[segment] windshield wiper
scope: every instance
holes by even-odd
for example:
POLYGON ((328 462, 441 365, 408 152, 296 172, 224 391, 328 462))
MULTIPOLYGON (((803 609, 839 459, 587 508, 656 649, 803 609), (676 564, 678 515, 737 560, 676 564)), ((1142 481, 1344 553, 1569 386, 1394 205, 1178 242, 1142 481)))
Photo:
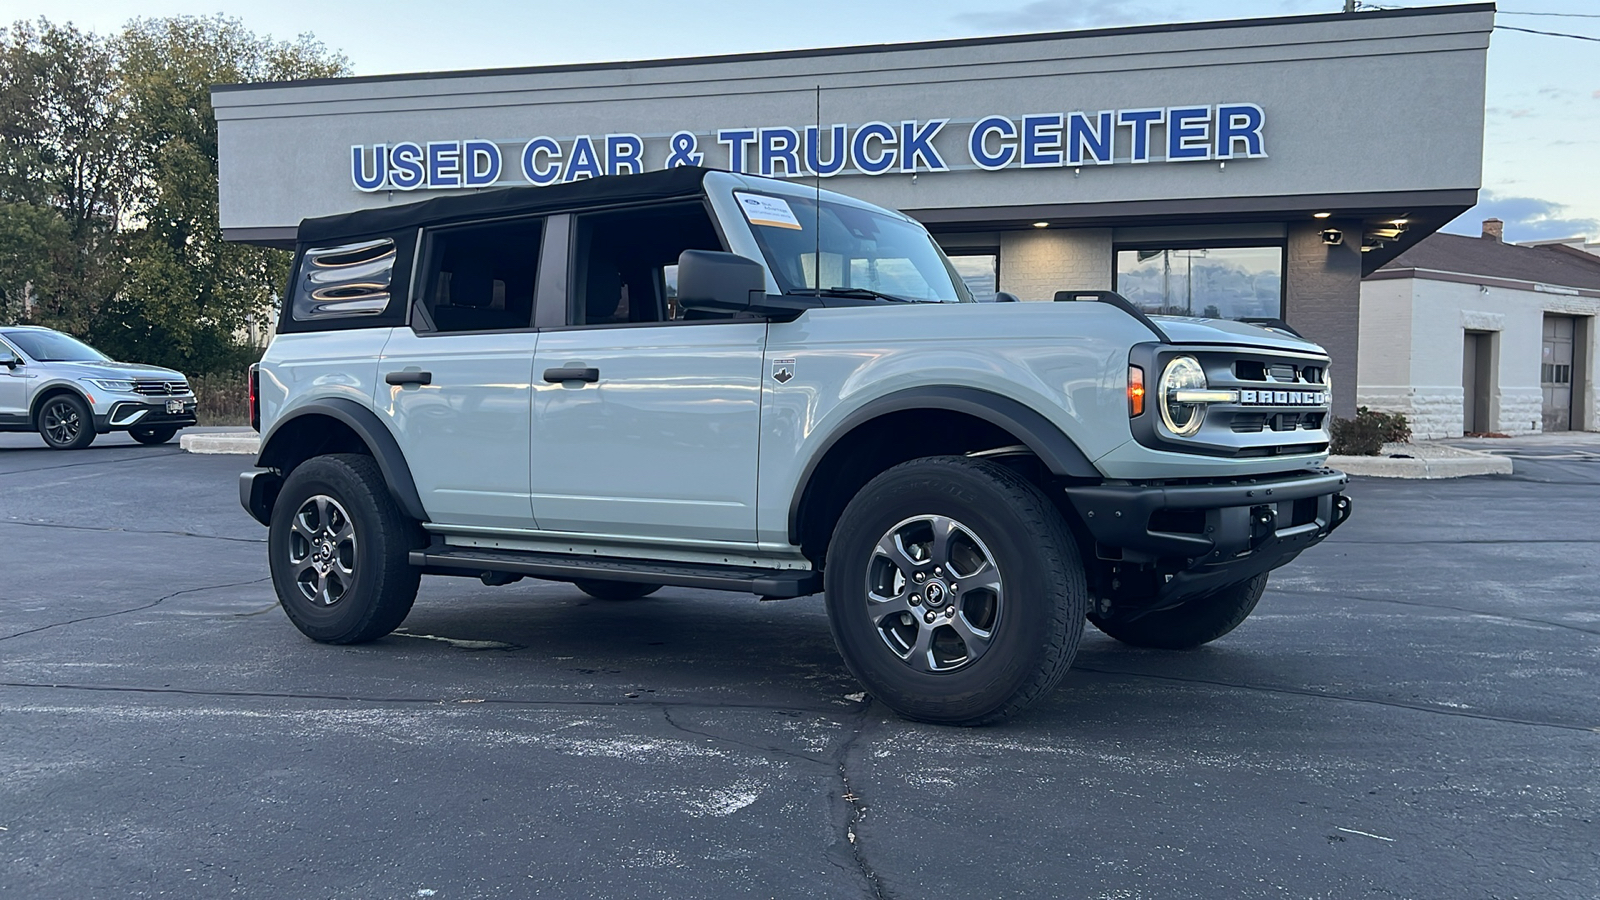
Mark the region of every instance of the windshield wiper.
POLYGON ((892 302, 913 303, 923 302, 870 289, 857 287, 836 286, 823 289, 803 289, 794 293, 824 296, 849 297, 867 299, 878 299, 892 302))

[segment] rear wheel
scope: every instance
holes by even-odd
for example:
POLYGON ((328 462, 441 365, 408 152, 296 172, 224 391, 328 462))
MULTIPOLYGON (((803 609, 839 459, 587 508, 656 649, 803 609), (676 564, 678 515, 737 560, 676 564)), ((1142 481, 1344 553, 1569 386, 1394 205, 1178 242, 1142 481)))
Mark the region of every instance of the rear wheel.
POLYGON ((71 450, 86 448, 94 441, 96 434, 88 406, 83 400, 74 394, 62 393, 47 399, 39 411, 37 423, 39 432, 45 441, 52 449, 71 450))
POLYGON ((643 598, 657 592, 663 586, 658 584, 626 582, 606 580, 579 580, 573 582, 576 587, 587 595, 599 599, 611 601, 629 601, 643 598))
POLYGON ((177 426, 162 426, 142 429, 132 429, 128 432, 134 440, 144 445, 158 445, 168 442, 178 431, 177 426))
POLYGON ((1256 606, 1264 591, 1268 576, 1264 573, 1251 579, 1221 588, 1209 594, 1187 600, 1173 608, 1151 613, 1131 620, 1107 619, 1091 613, 1088 618, 1101 631, 1121 642, 1144 648, 1179 650, 1193 649, 1222 637, 1244 622, 1256 606))
POLYGON ((408 552, 422 543, 421 529, 398 509, 374 460, 363 455, 341 454, 315 457, 290 472, 272 510, 268 549, 273 583, 281 604, 294 625, 311 638, 324 643, 349 644, 367 642, 386 635, 401 624, 412 607, 420 581, 420 569, 409 565, 408 552))
POLYGON ((826 562, 826 602, 833 636, 848 667, 876 698, 907 719, 970 726, 999 720, 1024 709, 1054 688, 1069 668, 1081 636, 1087 601, 1085 576, 1075 546, 1059 513, 1036 487, 997 463, 960 457, 934 457, 903 463, 874 478, 848 505, 832 538, 826 562))

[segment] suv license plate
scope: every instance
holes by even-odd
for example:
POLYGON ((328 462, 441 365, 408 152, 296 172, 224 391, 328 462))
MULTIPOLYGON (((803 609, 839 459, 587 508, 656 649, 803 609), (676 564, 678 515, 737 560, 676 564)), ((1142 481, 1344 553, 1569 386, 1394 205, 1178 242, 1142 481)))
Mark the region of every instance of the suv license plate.
POLYGON ((180 400, 168 400, 166 403, 166 412, 169 414, 181 414, 184 410, 184 403, 180 400))

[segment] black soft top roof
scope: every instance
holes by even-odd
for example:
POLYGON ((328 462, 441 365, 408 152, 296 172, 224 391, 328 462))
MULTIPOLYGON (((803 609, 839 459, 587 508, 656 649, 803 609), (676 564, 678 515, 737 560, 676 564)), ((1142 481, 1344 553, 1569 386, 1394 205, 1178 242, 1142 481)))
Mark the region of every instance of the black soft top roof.
POLYGON ((469 219, 540 212, 624 202, 651 201, 700 193, 705 175, 712 170, 702 167, 684 166, 655 172, 594 178, 546 187, 527 186, 495 189, 302 220, 296 236, 301 244, 358 238, 469 219))

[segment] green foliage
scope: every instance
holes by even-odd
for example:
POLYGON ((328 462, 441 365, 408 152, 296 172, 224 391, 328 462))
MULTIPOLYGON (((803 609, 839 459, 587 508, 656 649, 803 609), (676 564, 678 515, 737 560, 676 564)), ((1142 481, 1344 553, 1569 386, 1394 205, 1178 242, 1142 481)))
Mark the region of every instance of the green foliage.
POLYGON ((1360 406, 1354 419, 1334 418, 1331 427, 1331 453, 1338 455, 1376 456, 1381 452, 1384 443, 1404 443, 1410 441, 1412 436, 1409 424, 1404 414, 1374 411, 1364 406, 1360 406))
POLYGON ((104 38, 43 21, 0 30, 0 266, 0 318, 27 318, 81 336, 116 358, 173 366, 189 373, 236 372, 256 354, 243 338, 251 322, 271 313, 276 293, 287 279, 287 252, 223 242, 218 220, 217 127, 209 96, 213 84, 348 75, 348 62, 307 35, 286 43, 253 34, 237 20, 217 16, 134 20, 116 37, 104 38))

